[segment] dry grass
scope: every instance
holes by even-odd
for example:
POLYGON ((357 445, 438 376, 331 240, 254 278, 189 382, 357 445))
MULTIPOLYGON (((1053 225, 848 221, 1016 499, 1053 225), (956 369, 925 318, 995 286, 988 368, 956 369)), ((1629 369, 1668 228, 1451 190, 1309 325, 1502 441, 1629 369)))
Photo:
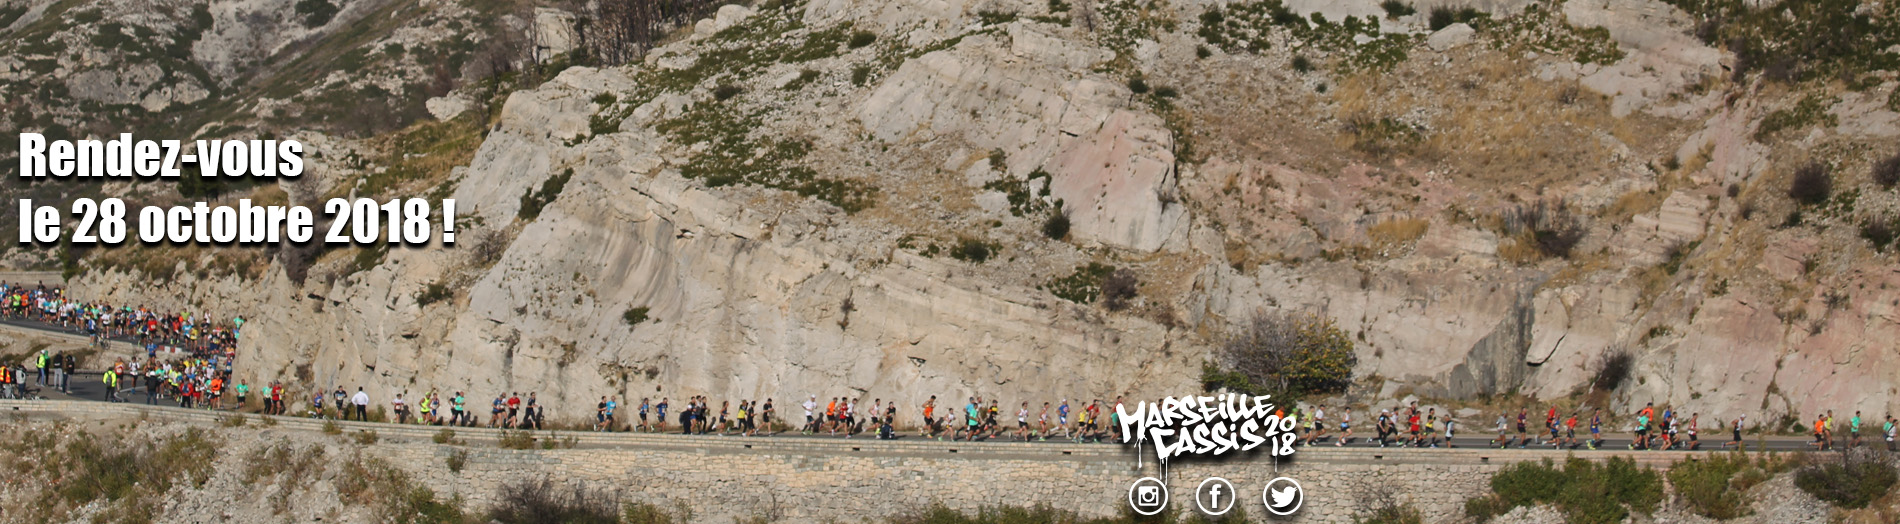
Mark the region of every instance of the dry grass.
POLYGON ((1443 163, 1460 176, 1508 187, 1542 188, 1585 180, 1613 169, 1613 146, 1603 139, 1605 134, 1630 147, 1640 157, 1655 157, 1666 153, 1667 137, 1678 132, 1679 123, 1638 113, 1622 118, 1611 117, 1607 100, 1587 92, 1579 95, 1569 82, 1541 82, 1524 73, 1525 64, 1495 52, 1480 51, 1447 71, 1434 65, 1408 62, 1392 75, 1355 77, 1341 82, 1332 98, 1338 103, 1334 116, 1342 120, 1357 115, 1398 115, 1421 111, 1432 116, 1427 124, 1430 131, 1417 149, 1420 157, 1443 163))
POLYGON ((453 167, 468 166, 483 139, 485 127, 472 112, 446 123, 432 120, 415 123, 402 130, 369 139, 367 149, 375 152, 361 172, 336 184, 323 199, 345 197, 355 188, 359 196, 370 197, 392 196, 423 197, 425 189, 440 188, 448 181, 453 167), (379 168, 387 168, 380 173, 375 172, 379 168))
POLYGON ((1634 190, 1622 195, 1613 203, 1602 210, 1600 216, 1611 223, 1616 224, 1623 224, 1631 220, 1634 216, 1659 210, 1667 196, 1665 192, 1657 190, 1634 190))
POLYGON ((1538 247, 1531 232, 1527 231, 1500 240, 1497 250, 1498 256, 1505 261, 1519 265, 1526 265, 1533 264, 1543 259, 1544 255, 1538 247))
POLYGON ((1425 234, 1429 226, 1429 222, 1423 219, 1415 218, 1396 218, 1380 222, 1367 228, 1366 234, 1370 242, 1370 246, 1376 251, 1389 253, 1408 246, 1425 234))

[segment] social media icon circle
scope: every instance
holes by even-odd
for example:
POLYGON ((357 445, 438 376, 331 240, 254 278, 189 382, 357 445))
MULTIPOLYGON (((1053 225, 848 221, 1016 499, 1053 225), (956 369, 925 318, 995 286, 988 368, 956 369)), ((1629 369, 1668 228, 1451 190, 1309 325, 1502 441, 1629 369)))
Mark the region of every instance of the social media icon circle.
POLYGON ((1128 498, 1131 508, 1140 515, 1149 516, 1157 514, 1167 507, 1169 493, 1164 483, 1155 477, 1144 477, 1134 482, 1130 487, 1128 498))
POLYGON ((1277 477, 1269 482, 1263 490, 1263 502, 1268 512, 1280 516, 1289 516, 1298 511, 1303 503, 1304 496, 1303 490, 1297 481, 1287 477, 1277 477))
POLYGON ((1209 477, 1198 486, 1195 493, 1195 501, 1198 509, 1205 514, 1212 516, 1216 516, 1224 514, 1233 508, 1236 499, 1235 490, 1231 482, 1219 477, 1209 477))

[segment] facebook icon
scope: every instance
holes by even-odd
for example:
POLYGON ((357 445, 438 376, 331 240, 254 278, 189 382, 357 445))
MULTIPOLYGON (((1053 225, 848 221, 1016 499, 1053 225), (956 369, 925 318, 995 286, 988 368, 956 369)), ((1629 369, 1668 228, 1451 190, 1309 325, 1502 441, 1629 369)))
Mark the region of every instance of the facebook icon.
POLYGON ((1209 477, 1196 488, 1195 501, 1198 509, 1206 515, 1215 516, 1221 515, 1231 510, 1235 502, 1233 485, 1225 479, 1217 477, 1209 477))

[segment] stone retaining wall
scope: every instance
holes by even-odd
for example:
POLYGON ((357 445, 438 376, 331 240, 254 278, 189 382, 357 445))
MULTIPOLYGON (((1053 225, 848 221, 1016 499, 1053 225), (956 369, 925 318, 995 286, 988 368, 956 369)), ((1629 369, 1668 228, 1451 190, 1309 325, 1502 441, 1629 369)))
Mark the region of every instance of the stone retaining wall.
MULTIPOLYGON (((1564 459, 1567 453, 1539 450, 1306 448, 1280 465, 1263 456, 1214 461, 1177 462, 1161 472, 1150 454, 1138 462, 1134 449, 1111 445, 940 442, 911 439, 892 441, 782 437, 758 438, 579 432, 535 432, 537 438, 575 442, 574 449, 507 450, 497 447, 497 430, 459 428, 455 437, 465 445, 435 444, 431 439, 441 428, 374 423, 336 422, 345 433, 374 429, 381 439, 364 453, 387 460, 445 497, 459 495, 477 508, 491 505, 499 486, 517 480, 542 478, 617 492, 624 498, 670 506, 680 502, 693 509, 695 522, 730 523, 735 518, 763 517, 772 522, 862 521, 919 509, 934 502, 969 511, 988 505, 1048 505, 1092 516, 1114 515, 1125 509, 1129 487, 1138 478, 1155 475, 1168 483, 1174 507, 1191 512, 1194 487, 1210 475, 1226 478, 1241 492, 1240 506, 1254 521, 1343 523, 1388 500, 1414 505, 1436 523, 1458 520, 1465 499, 1485 492, 1491 474, 1514 460, 1564 459), (1279 475, 1299 480, 1308 498, 1294 518, 1269 518, 1260 499, 1266 483, 1279 475), (450 471, 447 459, 458 450, 468 454, 461 472, 450 471)), ((62 401, 0 401, 0 412, 48 412, 72 416, 131 416, 211 424, 229 414, 132 404, 62 401)), ((1594 460, 1623 455, 1660 468, 1691 452, 1599 453, 1580 455, 1594 460)), ((323 421, 276 417, 278 429, 322 431, 323 421)))

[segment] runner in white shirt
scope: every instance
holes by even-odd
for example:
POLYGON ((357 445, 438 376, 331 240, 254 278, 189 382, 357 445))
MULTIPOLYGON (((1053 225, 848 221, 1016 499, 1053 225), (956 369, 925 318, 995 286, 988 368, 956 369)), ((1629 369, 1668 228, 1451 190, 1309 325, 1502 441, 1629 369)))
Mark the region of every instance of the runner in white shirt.
POLYGON ((1030 440, 1027 419, 1029 407, 1028 402, 1024 400, 1021 404, 1018 415, 1018 436, 1026 442, 1030 440))
POLYGON ((815 427, 814 412, 817 407, 815 400, 815 394, 809 400, 802 404, 805 413, 806 423, 805 428, 801 429, 801 434, 810 434, 811 430, 815 427))

